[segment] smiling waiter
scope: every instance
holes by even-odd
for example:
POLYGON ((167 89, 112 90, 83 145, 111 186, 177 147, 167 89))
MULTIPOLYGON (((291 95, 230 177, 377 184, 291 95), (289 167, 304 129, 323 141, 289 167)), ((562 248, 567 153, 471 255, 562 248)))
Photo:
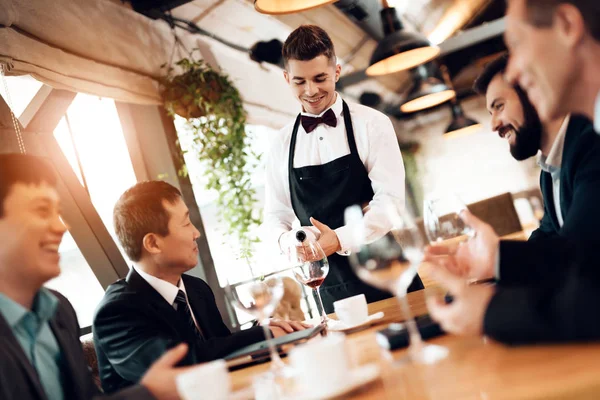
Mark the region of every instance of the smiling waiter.
MULTIPOLYGON (((361 282, 351 269, 347 257, 352 246, 353 235, 344 224, 344 210, 353 204, 368 205, 364 218, 368 239, 380 237, 392 228, 384 212, 385 205, 391 202, 404 204, 405 186, 405 173, 398 142, 390 118, 373 109, 344 101, 334 89, 342 68, 337 63, 333 44, 328 34, 318 26, 302 25, 290 34, 283 46, 283 55, 285 66, 284 77, 302 106, 302 112, 278 133, 270 150, 267 166, 265 216, 263 226, 266 239, 281 250, 294 243, 295 231, 291 227, 297 218, 308 236, 318 241, 328 258, 330 266, 329 273, 321 288, 321 294, 326 313, 333 312, 333 301, 363 293, 369 303, 390 297, 389 293, 378 290, 361 282)), ((423 289, 422 283, 417 276, 408 291, 423 289)))

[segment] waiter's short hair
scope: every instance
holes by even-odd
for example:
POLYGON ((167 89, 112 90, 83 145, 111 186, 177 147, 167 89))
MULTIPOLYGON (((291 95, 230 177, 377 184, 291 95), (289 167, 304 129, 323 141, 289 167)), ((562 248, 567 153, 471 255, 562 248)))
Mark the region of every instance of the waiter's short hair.
POLYGON ((181 192, 175 187, 164 181, 145 181, 138 183, 123 193, 115 205, 113 213, 113 222, 116 234, 122 247, 130 260, 136 262, 141 259, 144 236, 150 233, 158 234, 163 237, 169 235, 168 223, 171 216, 165 208, 163 203, 175 204, 177 200, 181 198, 181 192))
POLYGON ((546 28, 552 26, 554 22, 554 15, 557 7, 561 4, 570 4, 579 10, 584 21, 587 30, 596 41, 600 41, 600 0, 525 0, 525 4, 527 12, 527 19, 530 24, 538 28, 546 28))
POLYGON ((289 60, 293 59, 303 61, 309 61, 321 55, 325 55, 329 60, 335 62, 336 57, 333 43, 327 32, 318 26, 314 25, 301 25, 290 34, 283 45, 282 54, 285 65, 287 66, 289 60))
POLYGON ((27 185, 40 185, 44 183, 53 187, 57 186, 57 177, 51 165, 41 157, 15 153, 9 153, 5 154, 0 154, 0 217, 4 216, 4 202, 13 186, 20 183, 27 185))

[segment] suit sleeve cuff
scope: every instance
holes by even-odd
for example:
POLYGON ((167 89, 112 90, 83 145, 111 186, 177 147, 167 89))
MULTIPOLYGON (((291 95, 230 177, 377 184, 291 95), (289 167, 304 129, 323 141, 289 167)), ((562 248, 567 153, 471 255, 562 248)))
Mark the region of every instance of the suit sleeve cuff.
POLYGON ((492 298, 487 308, 484 318, 484 333, 490 337, 501 342, 509 344, 519 344, 530 343, 541 340, 552 333, 546 332, 545 325, 538 317, 538 313, 535 303, 535 294, 536 290, 531 288, 507 288, 497 287, 496 292, 492 298))

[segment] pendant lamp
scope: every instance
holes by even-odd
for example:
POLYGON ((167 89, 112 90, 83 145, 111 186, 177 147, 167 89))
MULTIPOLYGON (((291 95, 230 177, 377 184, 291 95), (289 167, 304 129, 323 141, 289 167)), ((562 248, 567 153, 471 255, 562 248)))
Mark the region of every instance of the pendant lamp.
POLYGON ((265 14, 278 15, 287 14, 304 11, 322 6, 328 4, 333 3, 338 0, 255 0, 254 3, 255 9, 259 12, 265 14))
POLYGON ((382 0, 383 8, 380 12, 384 35, 384 37, 378 44, 372 55, 370 62, 370 66, 366 69, 366 74, 370 76, 379 76, 413 68, 429 61, 438 56, 440 52, 440 48, 431 44, 423 35, 405 30, 396 12, 395 8, 389 7, 386 0, 382 0))
POLYGON ((454 101, 451 107, 452 117, 452 121, 448 126, 444 135, 445 138, 453 138, 461 136, 465 136, 476 132, 481 129, 481 124, 474 120, 465 116, 464 112, 461 105, 458 101, 454 101))
POLYGON ((431 66, 421 65, 414 71, 415 77, 415 82, 413 86, 410 90, 403 104, 401 105, 400 110, 405 113, 409 113, 431 108, 454 98, 456 94, 454 90, 441 80, 437 78, 431 70, 431 66))

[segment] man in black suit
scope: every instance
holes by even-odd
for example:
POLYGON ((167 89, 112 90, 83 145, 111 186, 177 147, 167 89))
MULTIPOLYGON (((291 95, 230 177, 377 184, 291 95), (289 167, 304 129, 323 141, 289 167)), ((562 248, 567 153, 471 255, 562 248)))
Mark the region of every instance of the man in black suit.
POLYGON ((525 93, 518 85, 513 85, 506 82, 504 75, 509 59, 506 53, 488 64, 473 86, 477 92, 486 96, 487 107, 492 118, 492 129, 509 142, 511 153, 516 160, 523 160, 533 156, 539 151, 538 162, 541 168, 540 183, 544 204, 544 216, 538 229, 532 233, 530 240, 560 236, 571 238, 584 238, 599 237, 597 227, 600 223, 600 209, 596 204, 600 196, 600 138, 594 131, 592 123, 585 117, 576 115, 563 115, 550 121, 541 122, 538 114, 525 93))
POLYGON ((58 249, 66 228, 60 217, 60 200, 56 187, 57 179, 51 167, 44 161, 36 157, 17 154, 0 154, 0 249, 0 399, 39 400, 51 400, 70 399, 78 400, 101 399, 178 399, 174 376, 179 372, 172 367, 185 355, 187 346, 181 345, 156 362, 140 380, 140 384, 110 396, 103 396, 93 382, 79 339, 79 328, 74 309, 66 298, 54 291, 44 288, 43 284, 60 274, 58 249))
MULTIPOLYGON (((431 314, 449 333, 474 335, 484 333, 496 339, 510 343, 526 343, 546 341, 600 340, 600 319, 595 311, 600 307, 600 263, 598 253, 600 243, 599 239, 578 240, 556 239, 522 243, 500 241, 491 228, 468 213, 464 213, 464 220, 476 229, 477 235, 452 256, 435 257, 430 249, 428 258, 444 267, 434 269, 434 278, 449 288, 455 300, 449 305, 432 299, 428 303, 431 314), (476 278, 495 276, 498 280, 497 286, 466 285, 465 276, 476 278)), ((550 119, 567 112, 576 112, 595 120, 595 131, 600 134, 600 5, 597 0, 509 0, 505 38, 512 57, 505 77, 509 82, 518 83, 525 89, 542 118, 550 119)), ((589 209, 579 209, 578 213, 593 212, 597 208, 596 199, 592 190, 589 209)), ((600 159, 598 152, 588 152, 586 158, 600 159)))
MULTIPOLYGON (((114 225, 119 240, 129 258, 134 264, 126 279, 120 280, 109 287, 95 314, 93 329, 102 386, 109 393, 138 382, 150 365, 168 349, 180 342, 188 343, 189 352, 180 364, 189 365, 221 358, 242 347, 264 340, 263 328, 255 327, 232 334, 225 325, 218 310, 212 290, 203 280, 183 274, 197 265, 198 249, 196 241, 200 234, 190 221, 189 212, 178 189, 163 181, 150 181, 136 184, 122 195, 114 208, 114 225)), ((275 337, 306 328, 299 322, 271 321, 270 328, 275 337)))

